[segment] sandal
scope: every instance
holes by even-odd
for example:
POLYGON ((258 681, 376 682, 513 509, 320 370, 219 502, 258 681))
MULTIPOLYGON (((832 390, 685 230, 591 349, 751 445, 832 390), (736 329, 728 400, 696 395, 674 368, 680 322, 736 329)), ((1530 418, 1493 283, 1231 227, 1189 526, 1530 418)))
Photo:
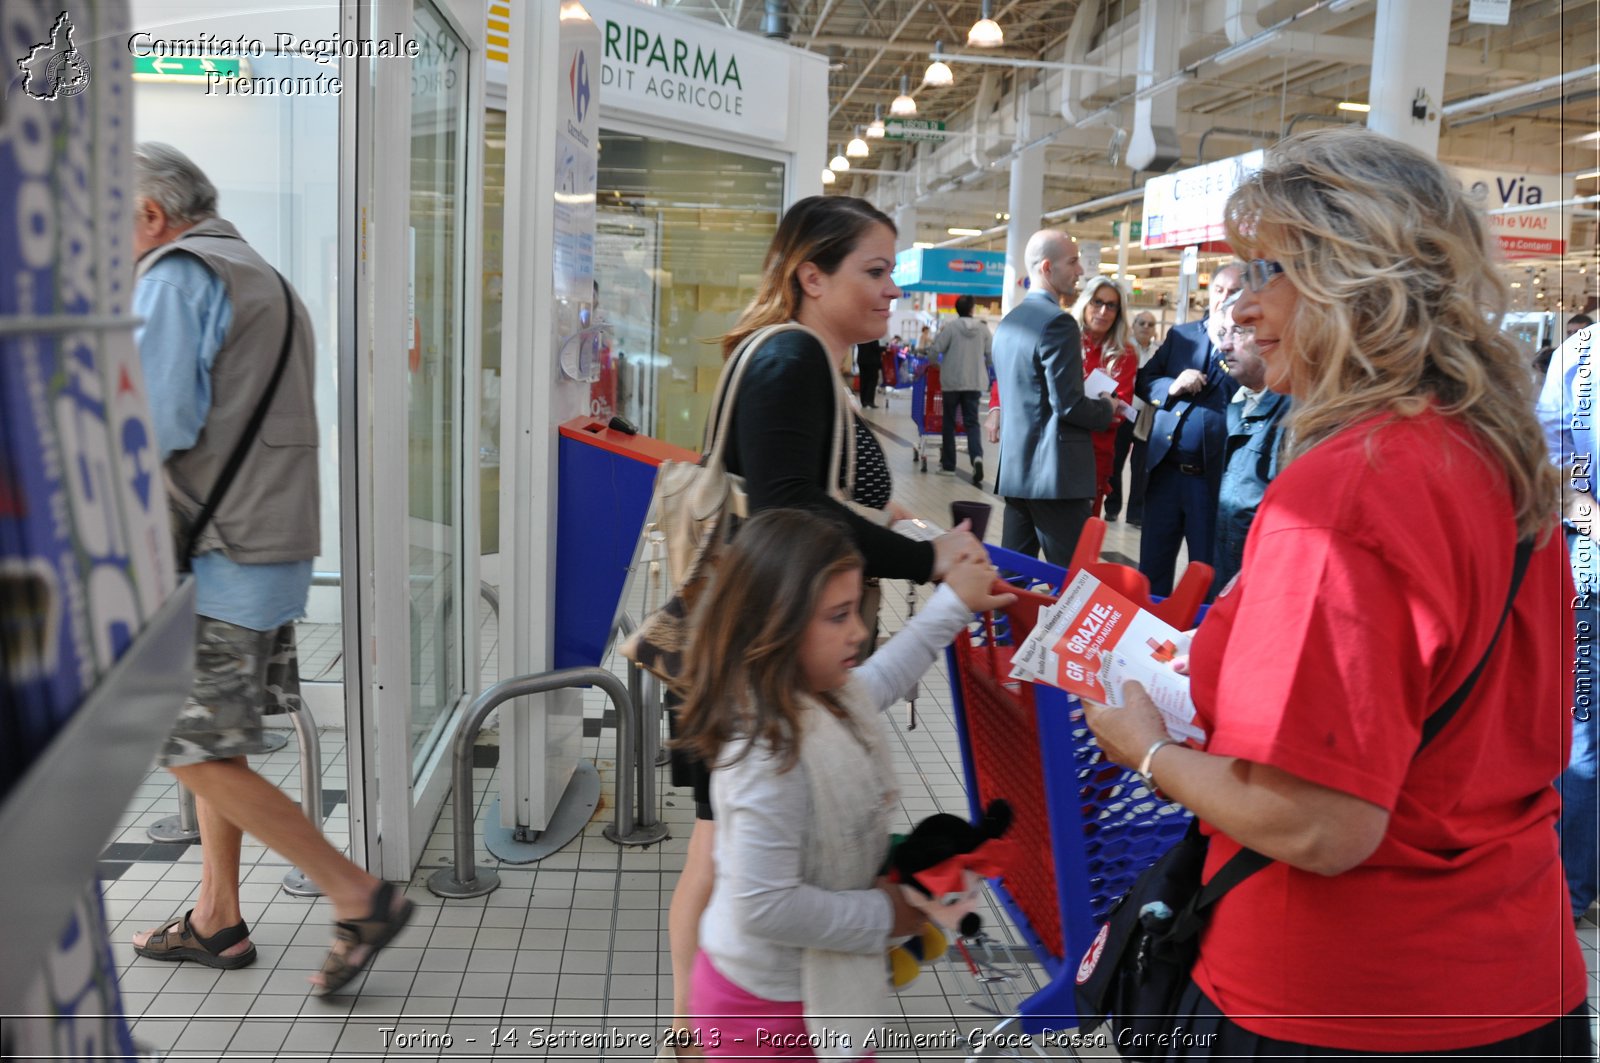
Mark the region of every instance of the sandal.
POLYGON ((402 898, 398 907, 394 906, 395 894, 392 883, 382 882, 372 895, 372 914, 362 919, 336 921, 335 926, 336 940, 344 943, 344 949, 330 949, 319 970, 324 982, 314 988, 314 996, 326 997, 338 992, 365 969, 379 950, 390 942, 408 924, 415 906, 402 898))
POLYGON ((209 936, 203 936, 193 929, 190 920, 192 909, 154 932, 144 945, 134 945, 136 954, 160 961, 191 961, 213 968, 229 970, 245 967, 257 960, 257 952, 253 944, 243 952, 233 955, 221 955, 224 951, 249 938, 249 929, 243 921, 209 936))

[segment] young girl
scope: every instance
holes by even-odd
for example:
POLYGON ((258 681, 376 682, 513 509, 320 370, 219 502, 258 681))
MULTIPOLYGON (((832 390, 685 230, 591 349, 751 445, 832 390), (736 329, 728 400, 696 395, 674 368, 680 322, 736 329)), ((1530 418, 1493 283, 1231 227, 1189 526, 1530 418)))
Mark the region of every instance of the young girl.
POLYGON ((701 604, 687 662, 693 690, 683 707, 679 741, 714 765, 711 794, 718 816, 713 897, 703 917, 689 996, 697 1040, 707 1056, 859 1059, 867 1031, 881 1024, 886 1008, 885 949, 889 938, 914 932, 926 918, 879 878, 897 795, 881 711, 899 699, 976 612, 1008 603, 1012 596, 989 594, 995 572, 979 551, 961 555, 925 608, 858 670, 855 659, 865 632, 858 612, 863 562, 846 528, 829 519, 797 510, 769 510, 745 524, 720 564, 716 582, 701 604))

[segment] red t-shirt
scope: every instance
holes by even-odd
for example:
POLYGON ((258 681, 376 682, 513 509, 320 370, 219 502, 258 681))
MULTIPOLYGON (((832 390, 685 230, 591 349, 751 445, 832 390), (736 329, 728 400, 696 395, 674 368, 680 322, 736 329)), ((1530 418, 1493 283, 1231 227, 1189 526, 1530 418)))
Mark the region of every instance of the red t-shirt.
MULTIPOLYGON (((1571 575, 1559 530, 1536 550, 1495 654, 1460 712, 1414 762, 1423 720, 1455 691, 1483 654, 1510 587, 1515 529, 1503 474, 1467 430, 1432 411, 1414 418, 1347 429, 1294 462, 1269 487, 1248 537, 1239 581, 1213 606, 1192 647, 1192 692, 1213 753, 1263 763, 1380 806, 1391 813, 1387 835, 1366 863, 1330 878, 1273 863, 1229 893, 1217 906, 1193 974, 1201 990, 1237 1024, 1264 1036, 1343 1049, 1408 1051, 1476 1046, 1524 1033, 1581 1004, 1589 982, 1571 921, 1555 826, 1560 801, 1551 783, 1566 765, 1571 731, 1571 575)), ((1208 879, 1240 846, 1217 833, 1207 858, 1208 879)))

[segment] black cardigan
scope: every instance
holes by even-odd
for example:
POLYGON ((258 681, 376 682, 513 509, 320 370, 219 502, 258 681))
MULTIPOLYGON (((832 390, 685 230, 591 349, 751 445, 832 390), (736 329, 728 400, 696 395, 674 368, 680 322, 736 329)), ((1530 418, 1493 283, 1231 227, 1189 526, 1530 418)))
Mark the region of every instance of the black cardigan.
POLYGON ((831 376, 831 359, 814 337, 796 330, 772 337, 757 351, 739 386, 725 461, 728 470, 743 476, 752 512, 781 507, 809 509, 826 513, 846 521, 865 559, 866 576, 926 582, 932 575, 934 560, 933 544, 909 539, 856 514, 829 495, 826 483, 832 446, 837 385, 831 376))

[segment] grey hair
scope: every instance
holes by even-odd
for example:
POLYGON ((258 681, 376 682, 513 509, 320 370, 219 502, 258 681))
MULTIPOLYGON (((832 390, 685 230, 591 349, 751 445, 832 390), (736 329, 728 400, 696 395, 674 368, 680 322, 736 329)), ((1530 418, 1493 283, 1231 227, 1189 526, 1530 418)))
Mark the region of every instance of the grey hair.
POLYGON ((216 215, 218 195, 216 188, 202 170, 188 157, 170 145, 157 142, 143 142, 136 147, 134 154, 137 196, 147 198, 159 206, 172 222, 192 223, 216 215))

